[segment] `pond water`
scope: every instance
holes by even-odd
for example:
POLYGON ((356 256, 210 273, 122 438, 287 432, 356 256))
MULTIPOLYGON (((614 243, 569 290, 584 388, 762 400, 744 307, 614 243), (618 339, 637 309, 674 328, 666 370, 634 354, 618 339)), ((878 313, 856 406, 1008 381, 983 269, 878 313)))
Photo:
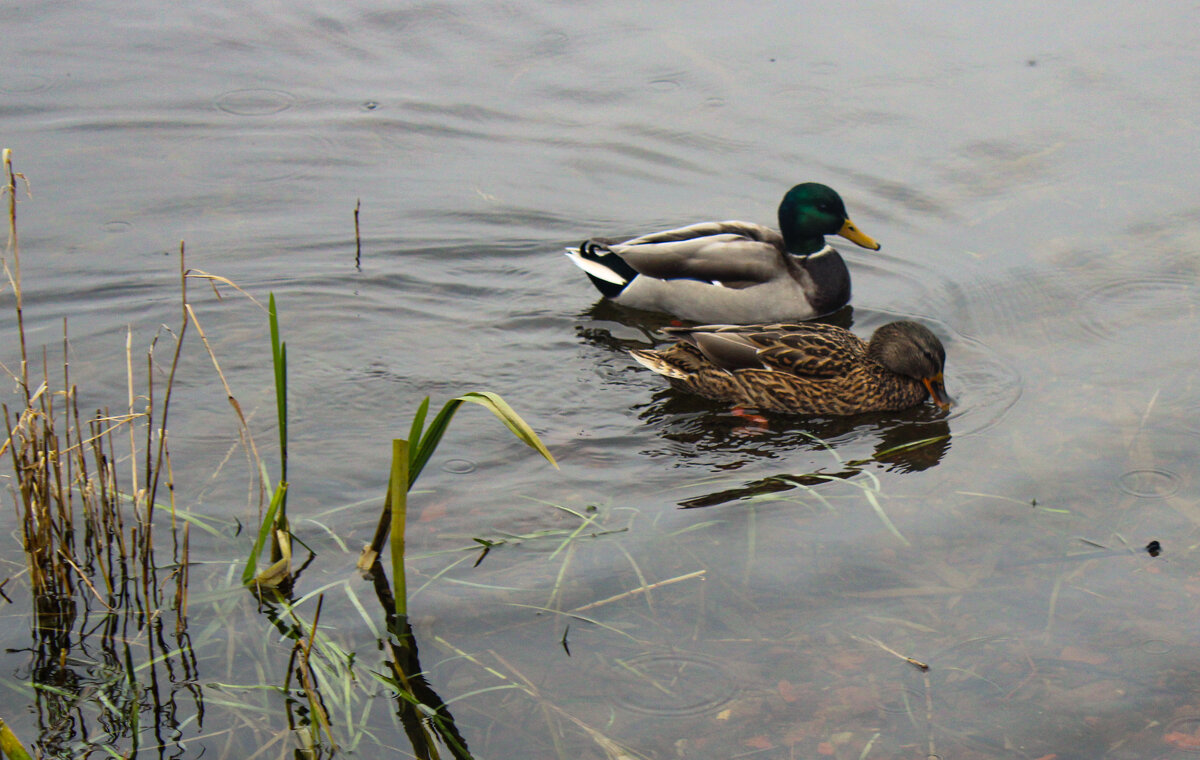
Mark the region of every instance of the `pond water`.
MULTIPOLYGON (((1197 648, 1200 241, 1200 24, 1187 7, 1110 1, 1060 11, 1026 1, 1005 6, 767 3, 734 13, 726 3, 463 3, 154 4, 131 2, 6 4, 0 80, 2 139, 33 190, 18 206, 29 342, 58 352, 66 317, 83 408, 126 405, 125 330, 142 351, 162 324, 178 326, 180 240, 189 266, 230 279, 260 302, 275 293, 289 361, 289 511, 295 533, 316 553, 295 587, 299 615, 310 622, 322 591, 321 628, 356 659, 362 681, 325 695, 333 738, 315 756, 414 754, 383 684, 382 613, 353 565, 379 514, 393 438, 405 436, 418 402, 480 389, 500 393, 538 432, 562 465, 555 471, 477 407, 462 410, 417 487, 408 532, 410 612, 422 665, 474 757, 840 757, 1132 758, 1189 756, 1200 746, 1197 648), (898 315, 930 324, 947 345, 947 385, 959 405, 837 420, 771 416, 765 426, 672 390, 624 351, 655 342, 665 318, 607 306, 561 251, 591 235, 630 235, 713 218, 770 222, 786 188, 811 179, 837 188, 859 228, 883 244, 879 253, 839 245, 853 272, 854 301, 835 319, 862 335, 898 315), (354 209, 360 201, 361 255, 356 263, 354 209)), ((142 752, 169 757, 285 757, 299 745, 285 693, 292 645, 237 581, 258 517, 234 416, 201 342, 189 335, 170 423, 177 504, 215 527, 191 532, 191 669, 156 673, 158 694, 141 716, 142 752)), ((28 742, 41 738, 64 752, 107 731, 85 699, 101 653, 77 649, 66 663, 84 706, 49 715, 30 641, 29 596, 15 510, 3 510, 1 716, 28 742)), ((239 292, 192 283, 189 297, 273 473, 277 459, 267 317, 239 292)), ((3 332, 16 335, 10 290, 3 291, 3 332)), ((13 368, 16 341, 5 339, 2 361, 13 368)))

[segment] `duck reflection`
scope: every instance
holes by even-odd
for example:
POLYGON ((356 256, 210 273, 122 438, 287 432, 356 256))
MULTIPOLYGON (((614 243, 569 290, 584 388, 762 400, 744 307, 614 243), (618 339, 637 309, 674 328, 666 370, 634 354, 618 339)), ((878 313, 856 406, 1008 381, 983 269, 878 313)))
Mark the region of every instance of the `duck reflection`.
POLYGON ((672 453, 683 458, 712 462, 720 461, 719 468, 727 472, 760 465, 765 461, 792 459, 798 451, 833 451, 845 444, 861 445, 867 439, 874 438, 872 456, 839 462, 834 468, 819 468, 797 473, 782 473, 680 502, 683 507, 707 506, 856 476, 869 467, 900 473, 924 471, 938 464, 948 452, 952 438, 949 424, 932 405, 898 412, 857 415, 850 417, 798 417, 778 414, 765 418, 732 411, 718 402, 710 402, 669 388, 656 392, 649 403, 640 407, 639 418, 657 428, 661 437, 682 446, 672 446, 672 453))
MULTIPOLYGON (((941 420, 928 426, 900 424, 881 429, 882 434, 876 444, 874 456, 841 462, 837 468, 820 468, 800 473, 783 473, 753 480, 732 488, 726 488, 697 496, 678 502, 680 507, 689 508, 712 506, 759 496, 818 485, 833 480, 848 480, 862 473, 869 467, 883 467, 886 471, 909 472, 927 469, 937 464, 949 449, 951 437, 948 424, 941 420)), ((828 441, 809 438, 809 448, 822 448, 832 446, 828 441)))

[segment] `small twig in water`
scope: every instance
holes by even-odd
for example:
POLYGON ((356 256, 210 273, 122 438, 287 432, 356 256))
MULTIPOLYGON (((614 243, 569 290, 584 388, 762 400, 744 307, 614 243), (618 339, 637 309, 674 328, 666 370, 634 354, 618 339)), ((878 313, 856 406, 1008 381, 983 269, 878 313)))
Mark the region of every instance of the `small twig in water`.
POLYGON ((851 635, 857 640, 874 645, 887 652, 909 663, 924 672, 929 670, 930 666, 914 658, 902 654, 884 644, 878 640, 873 638, 867 638, 851 635))
POLYGON ((355 268, 361 272, 361 241, 360 232, 359 215, 361 204, 361 199, 356 199, 356 204, 354 212, 355 241, 356 247, 355 268))
POLYGON ((927 735, 927 758, 937 758, 933 729, 933 712, 932 693, 928 668, 924 670, 924 683, 926 703, 927 735))
POLYGON ((608 598, 590 603, 573 609, 572 613, 584 611, 647 592, 681 581, 704 576, 707 570, 699 570, 684 575, 636 588, 608 598))

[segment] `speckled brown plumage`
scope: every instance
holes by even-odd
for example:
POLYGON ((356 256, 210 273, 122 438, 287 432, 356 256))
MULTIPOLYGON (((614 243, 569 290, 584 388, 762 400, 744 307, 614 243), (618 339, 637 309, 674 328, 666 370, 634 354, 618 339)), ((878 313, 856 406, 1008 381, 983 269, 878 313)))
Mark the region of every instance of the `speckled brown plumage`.
POLYGON ((669 378, 673 386, 707 397, 762 409, 803 414, 844 415, 875 411, 898 410, 917 405, 931 396, 943 409, 951 404, 942 381, 945 354, 942 344, 927 328, 914 322, 898 321, 879 327, 869 344, 842 328, 823 324, 793 324, 672 328, 666 330, 682 340, 666 350, 637 350, 630 352, 640 363, 669 378))

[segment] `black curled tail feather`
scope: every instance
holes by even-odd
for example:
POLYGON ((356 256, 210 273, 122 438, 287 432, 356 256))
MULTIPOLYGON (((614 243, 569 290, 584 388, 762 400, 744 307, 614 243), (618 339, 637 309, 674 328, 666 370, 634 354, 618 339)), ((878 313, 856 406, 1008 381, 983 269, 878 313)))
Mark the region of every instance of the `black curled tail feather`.
POLYGON ((582 242, 578 249, 580 254, 586 258, 592 260, 599 260, 600 257, 610 252, 610 247, 611 241, 603 238, 590 238, 582 242))
POLYGON ((628 283, 638 276, 638 272, 617 254, 611 251, 609 247, 611 241, 601 238, 594 238, 583 241, 579 246, 578 253, 580 257, 604 267, 611 271, 624 281, 623 285, 593 276, 585 271, 595 287, 607 298, 615 298, 622 292, 628 283))

